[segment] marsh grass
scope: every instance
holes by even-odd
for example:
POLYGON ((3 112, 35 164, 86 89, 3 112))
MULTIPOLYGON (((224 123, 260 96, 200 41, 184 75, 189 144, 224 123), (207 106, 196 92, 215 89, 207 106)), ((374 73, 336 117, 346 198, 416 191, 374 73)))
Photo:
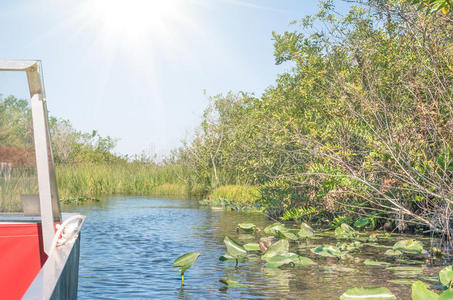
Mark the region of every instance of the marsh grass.
POLYGON ((22 206, 21 195, 26 194, 38 194, 38 186, 36 172, 35 168, 14 168, 9 176, 0 176, 0 212, 18 212, 22 211, 22 206))
POLYGON ((168 165, 164 167, 150 164, 128 163, 119 163, 115 164, 92 164, 60 165, 56 167, 57 182, 59 190, 59 196, 62 201, 68 203, 76 203, 82 201, 97 199, 104 195, 122 194, 135 195, 181 196, 186 196, 188 191, 186 186, 179 176, 181 171, 178 166, 168 165))

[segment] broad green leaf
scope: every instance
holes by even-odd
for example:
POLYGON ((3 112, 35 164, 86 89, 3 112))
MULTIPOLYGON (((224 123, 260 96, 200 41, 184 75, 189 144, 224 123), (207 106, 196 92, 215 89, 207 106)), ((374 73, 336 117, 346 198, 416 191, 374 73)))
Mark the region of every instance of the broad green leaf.
POLYGON ((322 245, 315 248, 311 249, 312 252, 318 255, 328 257, 335 257, 339 258, 343 256, 349 252, 345 251, 341 251, 338 247, 330 245, 322 245))
POLYGON ((181 274, 183 274, 186 270, 190 268, 200 255, 200 253, 190 252, 179 257, 174 261, 173 266, 174 267, 179 267, 180 269, 181 274))
POLYGON ((244 244, 243 246, 246 251, 260 251, 260 248, 258 243, 246 243, 248 244, 244 244))
POLYGON ((353 229, 352 227, 345 223, 344 222, 341 226, 335 229, 335 237, 338 239, 354 239, 358 236, 358 232, 353 229))
POLYGON ((451 265, 442 269, 439 273, 439 277, 440 281, 445 287, 449 288, 453 279, 453 266, 451 265))
POLYGON ((279 232, 282 237, 287 239, 295 241, 299 239, 299 237, 294 231, 294 230, 293 230, 285 227, 281 228, 279 232))
POLYGON ((279 233, 281 229, 285 227, 285 225, 281 223, 274 223, 264 228, 264 232, 267 234, 269 234, 277 236, 279 233))
POLYGON ((389 256, 398 256, 402 254, 402 252, 398 250, 388 249, 384 254, 384 255, 389 256))
POLYGON ((224 242, 226 246, 228 254, 234 257, 234 258, 238 258, 245 257, 247 254, 247 252, 242 245, 239 244, 232 239, 227 236, 224 238, 224 242))
POLYGON ((391 292, 391 291, 386 288, 382 287, 357 287, 347 290, 341 297, 340 295, 340 300, 366 299, 371 300, 380 300, 397 299, 391 292))
POLYGON ((314 231, 313 230, 308 224, 304 223, 302 223, 300 227, 300 229, 298 233, 296 234, 301 238, 310 238, 314 235, 314 231))
POLYGON ((420 281, 417 281, 412 284, 412 292, 411 294, 412 300, 438 300, 439 296, 435 293, 429 290, 428 289, 424 283, 420 281))
POLYGON ((395 243, 393 247, 393 250, 397 250, 405 253, 414 254, 421 254, 425 252, 423 248, 423 243, 419 241, 417 241, 413 239, 408 239, 410 240, 402 240, 395 243))
POLYGON ((256 225, 252 223, 240 223, 239 225, 238 223, 238 228, 245 232, 249 233, 254 232, 255 232, 256 229, 256 225))
POLYGON ((265 260, 269 258, 274 256, 279 255, 285 254, 289 252, 289 244, 288 240, 284 239, 282 239, 271 245, 265 252, 262 256, 262 259, 265 260))
POLYGON ((368 218, 359 218, 354 224, 355 227, 357 228, 361 228, 368 225, 370 223, 370 219, 368 218))
POLYGON ((447 290, 443 292, 442 292, 439 297, 438 300, 452 300, 453 298, 453 290, 447 290))

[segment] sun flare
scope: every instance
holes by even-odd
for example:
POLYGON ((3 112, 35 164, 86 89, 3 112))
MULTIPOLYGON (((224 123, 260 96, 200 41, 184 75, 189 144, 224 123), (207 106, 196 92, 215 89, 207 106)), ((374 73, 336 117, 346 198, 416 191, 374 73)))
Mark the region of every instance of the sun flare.
POLYGON ((179 23, 184 19, 183 4, 182 0, 94 0, 86 2, 84 9, 84 14, 92 20, 103 34, 120 39, 138 41, 158 35, 164 35, 174 23, 179 23))

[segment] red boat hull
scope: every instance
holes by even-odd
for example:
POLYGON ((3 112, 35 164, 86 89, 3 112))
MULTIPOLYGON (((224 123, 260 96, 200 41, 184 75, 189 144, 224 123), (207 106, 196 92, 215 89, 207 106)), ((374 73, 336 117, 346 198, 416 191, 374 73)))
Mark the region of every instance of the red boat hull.
POLYGON ((47 259, 47 256, 43 250, 41 223, 22 223, 20 224, 0 224, 0 291, 2 299, 21 299, 47 259))

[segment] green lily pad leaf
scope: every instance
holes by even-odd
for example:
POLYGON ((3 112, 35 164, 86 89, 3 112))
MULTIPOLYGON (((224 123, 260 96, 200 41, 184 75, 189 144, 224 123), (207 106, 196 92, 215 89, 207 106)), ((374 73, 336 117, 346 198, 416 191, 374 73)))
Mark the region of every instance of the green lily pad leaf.
POLYGON ((435 293, 429 290, 428 289, 424 283, 420 281, 417 281, 412 284, 412 292, 411 294, 412 300, 438 300, 439 296, 435 293))
POLYGON ((377 261, 369 259, 366 259, 364 262, 365 265, 377 266, 381 266, 386 267, 391 265, 391 264, 387 262, 377 261))
POLYGON ((340 295, 340 300, 366 299, 370 300, 397 299, 391 292, 391 291, 386 288, 382 287, 358 287, 347 290, 341 297, 340 295))
POLYGON ((347 251, 341 251, 338 247, 330 245, 322 245, 315 248, 311 249, 311 252, 318 255, 328 257, 335 257, 339 258, 347 254, 347 251))
POLYGON ((278 235, 278 234, 282 228, 285 228, 285 225, 277 222, 277 223, 272 224, 264 228, 264 232, 267 234, 274 235, 278 235))
POLYGON ((405 285, 411 285, 417 280, 413 279, 395 279, 393 280, 388 280, 386 281, 394 284, 405 285))
POLYGON ((193 252, 189 252, 179 257, 174 261, 173 266, 174 267, 178 267, 181 269, 179 270, 181 274, 184 274, 185 271, 190 268, 200 255, 200 253, 193 252))
POLYGON ((366 226, 370 223, 370 219, 368 218, 359 218, 354 224, 355 227, 358 228, 362 228, 366 226))
POLYGON ((244 249, 248 251, 260 251, 260 248, 258 243, 248 243, 243 245, 244 249))
POLYGON ((453 290, 447 290, 443 292, 442 292, 439 297, 438 300, 449 300, 453 299, 453 290))
POLYGON ((345 251, 352 251, 362 247, 363 245, 361 242, 355 241, 351 243, 342 242, 344 243, 337 243, 336 245, 340 250, 345 251))
POLYGON ((239 225, 238 223, 238 228, 243 231, 247 233, 250 233, 255 232, 256 228, 256 225, 252 223, 240 223, 239 225))
POLYGON ((226 246, 228 254, 235 258, 235 259, 238 258, 245 257, 247 254, 247 252, 244 247, 236 242, 232 239, 227 236, 224 238, 224 242, 226 246))
POLYGON ((245 284, 241 284, 235 281, 227 279, 228 278, 223 278, 218 281, 228 286, 229 287, 247 287, 249 286, 245 284))
POLYGON ((284 238, 295 241, 299 239, 299 237, 295 231, 291 229, 289 229, 285 227, 282 227, 279 232, 281 237, 284 238))
POLYGON ((354 239, 358 236, 358 232, 353 229, 352 227, 347 224, 343 223, 341 226, 335 229, 335 237, 338 239, 354 239))
POLYGON ((318 264, 309 258, 301 256, 299 256, 297 260, 294 261, 295 265, 298 266, 306 266, 314 265, 318 264))
POLYGON ((384 254, 384 255, 389 256, 398 256, 402 254, 402 252, 398 250, 388 249, 390 250, 387 250, 384 254))
POLYGON ((285 253, 287 254, 273 256, 273 257, 266 258, 267 263, 265 265, 266 267, 277 268, 286 265, 303 266, 307 266, 317 264, 310 259, 306 257, 302 257, 294 253, 285 253))
POLYGON ((314 231, 308 224, 304 223, 302 223, 300 227, 300 229, 297 234, 299 237, 300 238, 309 238, 313 237, 314 233, 314 231))
POLYGON ((445 287, 449 288, 453 279, 453 266, 451 265, 442 269, 439 273, 439 277, 440 281, 445 287))
POLYGON ((396 250, 406 253, 411 254, 421 254, 425 252, 423 248, 423 244, 422 242, 411 239, 407 240, 403 240, 399 241, 394 244, 393 249, 396 250))
POLYGON ((289 252, 289 244, 288 240, 284 239, 282 240, 280 240, 273 244, 268 248, 267 249, 262 256, 262 259, 265 260, 270 257, 274 257, 273 256, 285 254, 289 252))

